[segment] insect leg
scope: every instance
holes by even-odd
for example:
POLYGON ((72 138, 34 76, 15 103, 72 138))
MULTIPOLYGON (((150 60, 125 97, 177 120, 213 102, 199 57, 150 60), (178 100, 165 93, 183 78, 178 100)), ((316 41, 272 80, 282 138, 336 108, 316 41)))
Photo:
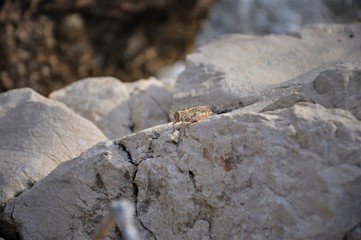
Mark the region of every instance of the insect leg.
POLYGON ((175 131, 175 126, 174 125, 178 122, 175 121, 175 123, 174 121, 172 125, 173 127, 172 135, 175 131))
POLYGON ((182 126, 184 130, 184 134, 187 138, 187 130, 188 126, 192 124, 192 122, 182 122, 182 126))
POLYGON ((186 129, 187 125, 185 121, 180 122, 182 123, 182 127, 184 132, 184 136, 188 136, 187 135, 186 129))

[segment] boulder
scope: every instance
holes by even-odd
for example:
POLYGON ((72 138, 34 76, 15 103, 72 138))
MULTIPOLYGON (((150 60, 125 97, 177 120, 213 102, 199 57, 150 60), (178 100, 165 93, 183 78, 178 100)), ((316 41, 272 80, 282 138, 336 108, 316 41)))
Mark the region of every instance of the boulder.
MULTIPOLYGON (((135 191, 132 181, 136 172, 136 167, 129 161, 127 153, 121 149, 123 148, 112 141, 107 141, 96 145, 73 160, 63 163, 45 178, 34 185, 33 189, 23 193, 24 197, 21 201, 19 197, 8 203, 2 217, 1 225, 10 226, 4 235, 10 238, 31 239, 53 238, 62 239, 91 239, 92 235, 102 221, 102 217, 108 213, 107 209, 110 199, 122 198, 126 198, 134 202, 135 191), (33 201, 31 209, 27 209, 23 204, 27 204, 27 198, 33 196, 38 194, 40 198, 33 201), (15 220, 13 216, 19 209, 21 217, 15 220), (24 216, 22 211, 27 211, 24 216), (39 192, 46 190, 42 194, 39 192), (13 225, 9 224, 11 221, 13 225)), ((114 237, 114 232, 108 236, 114 237)), ((138 221, 138 227, 141 227, 138 221)))
MULTIPOLYGON (((12 226, 22 239, 56 238, 89 239, 106 213, 107 204, 113 199, 126 198, 136 203, 137 226, 147 239, 341 239, 352 229, 360 223, 361 175, 361 126, 360 121, 347 111, 340 109, 328 109, 314 103, 297 103, 290 107, 261 113, 236 111, 211 117, 204 121, 190 125, 188 135, 181 137, 178 130, 172 134, 172 124, 160 125, 114 141, 99 144, 84 153, 80 157, 64 163, 32 188, 8 203, 5 208, 2 219, 12 226)), ((107 236, 113 240, 117 234, 114 230, 107 236)))
POLYGON ((174 90, 172 110, 190 106, 207 104, 213 106, 214 110, 219 113, 250 105, 260 100, 259 93, 266 89, 272 89, 274 85, 290 80, 306 72, 319 67, 319 71, 326 70, 322 66, 327 66, 333 62, 338 61, 353 63, 359 62, 361 53, 361 23, 342 25, 317 25, 305 27, 298 32, 287 35, 272 35, 260 37, 237 34, 223 37, 201 48, 196 52, 188 56, 185 70, 179 77, 174 90))
POLYGON ((139 219, 148 230, 155 234, 157 239, 169 239, 174 235, 176 239, 307 239, 342 239, 345 233, 360 222, 361 176, 360 159, 361 123, 347 111, 336 109, 328 110, 316 104, 299 103, 291 107, 263 113, 244 113, 237 111, 216 116, 206 121, 190 125, 189 136, 179 139, 171 135, 170 126, 166 137, 155 130, 140 135, 119 140, 126 148, 138 168, 134 181, 138 189, 137 207, 139 219))
POLYGON ((7 201, 17 196, 27 189, 32 187, 36 182, 44 177, 48 174, 62 162, 72 159, 95 144, 106 139, 99 129, 90 122, 76 114, 61 103, 47 99, 38 94, 32 90, 26 88, 9 91, 0 95, 0 163, 1 167, 0 172, 0 207, 4 207, 7 201))
POLYGON ((49 96, 49 98, 62 102, 77 113, 90 120, 101 129, 108 138, 113 139, 128 135, 146 128, 164 123, 169 122, 169 118, 167 110, 171 108, 172 94, 171 90, 173 86, 172 82, 166 82, 160 81, 155 78, 151 78, 147 80, 141 80, 131 83, 124 83, 117 79, 112 77, 100 77, 96 78, 89 78, 78 81, 62 89, 52 92, 49 96))
POLYGON ((98 78, 87 78, 76 82, 62 89, 52 92, 49 96, 49 98, 62 102, 75 112, 91 121, 102 130, 105 135, 110 138, 115 138, 127 135, 131 133, 131 125, 130 108, 128 103, 129 95, 127 87, 117 79, 112 77, 100 77, 98 78))

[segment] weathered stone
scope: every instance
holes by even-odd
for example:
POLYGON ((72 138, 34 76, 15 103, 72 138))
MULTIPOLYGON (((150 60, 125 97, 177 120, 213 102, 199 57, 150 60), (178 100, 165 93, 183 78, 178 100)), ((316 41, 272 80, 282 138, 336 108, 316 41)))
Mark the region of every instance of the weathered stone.
MULTIPOLYGON (((172 133, 172 124, 157 126, 112 142, 99 144, 72 161, 65 162, 31 189, 7 204, 3 216, 16 230, 22 239, 56 238, 89 239, 105 213, 106 206, 112 199, 125 198, 132 200, 136 203, 138 226, 143 232, 148 231, 147 239, 211 239, 342 239, 345 234, 360 223, 361 175, 361 122, 347 111, 339 109, 326 109, 318 104, 298 103, 291 107, 262 113, 246 113, 239 110, 219 115, 198 123, 190 124, 187 136, 179 137, 179 131, 172 133)), ((113 231, 108 238, 116 238, 113 231)))
POLYGON ((172 94, 171 90, 173 86, 171 82, 165 83, 154 78, 146 80, 141 80, 131 83, 124 83, 117 79, 112 77, 100 77, 98 78, 89 78, 78 81, 62 89, 53 92, 48 96, 52 99, 63 102, 77 113, 90 120, 101 129, 108 138, 112 139, 121 137, 141 130, 150 127, 164 123, 169 122, 169 118, 167 110, 171 108, 172 94))
POLYGON ((160 239, 170 238, 174 234, 179 239, 187 238, 189 233, 206 231, 205 236, 216 239, 341 239, 348 230, 360 222, 361 159, 360 155, 361 127, 360 122, 347 112, 340 110, 327 110, 318 105, 306 104, 262 114, 233 112, 214 117, 207 121, 191 125, 189 136, 182 139, 177 146, 171 145, 172 137, 161 135, 156 142, 149 140, 148 144, 143 140, 158 137, 155 131, 139 136, 129 137, 119 141, 129 150, 134 161, 139 164, 135 182, 138 187, 138 215, 143 224, 160 239), (200 220, 208 222, 198 228, 200 220))
POLYGON ((32 187, 34 183, 48 174, 63 161, 72 159, 93 145, 106 139, 99 129, 90 122, 76 114, 61 103, 44 98, 35 92, 29 89, 19 89, 0 94, 0 163, 1 167, 0 172, 0 207, 4 206, 6 202, 18 195, 23 191, 32 187))
MULTIPOLYGON (((136 171, 136 167, 129 161, 127 153, 119 146, 108 140, 108 142, 100 143, 82 154, 77 158, 62 164, 57 168, 46 178, 38 182, 31 190, 22 193, 23 199, 17 198, 6 206, 5 213, 2 217, 2 225, 7 224, 14 220, 15 231, 21 239, 40 239, 44 238, 71 239, 91 239, 91 237, 102 220, 102 216, 107 215, 107 207, 111 199, 122 198, 126 198, 134 202, 134 190, 132 180, 136 171), (17 215, 21 218, 12 220, 7 213, 13 216, 17 215), (27 204, 32 205, 31 209, 27 210, 27 204), (39 199, 28 199, 34 197, 39 199)), ((8 232, 6 236, 13 237, 15 232, 8 232)), ((108 236, 114 237, 114 232, 108 236)), ((138 223, 138 228, 142 227, 138 223)))
POLYGON ((172 102, 172 90, 174 85, 174 81, 170 81, 166 82, 160 81, 154 78, 151 78, 147 80, 141 80, 128 84, 129 89, 131 97, 129 100, 130 110, 131 108, 132 129, 134 133, 144 129, 169 122, 170 121, 169 112, 172 102))
MULTIPOLYGON (((259 92, 271 88, 275 85, 292 79, 306 72, 324 65, 328 65, 333 62, 338 61, 353 63, 360 61, 361 49, 361 23, 345 25, 319 25, 306 27, 292 35, 273 35, 260 37, 243 35, 233 35, 222 38, 203 47, 199 51, 188 56, 186 69, 179 77, 175 87, 172 110, 190 106, 208 104, 213 106, 216 113, 224 112, 246 106, 259 101, 259 92)), ((320 67, 320 71, 325 70, 320 67)))
POLYGON ((289 81, 276 85, 271 89, 267 89, 261 92, 258 96, 258 101, 244 108, 241 108, 240 111, 247 112, 261 112, 274 110, 293 106, 296 102, 312 102, 320 104, 327 108, 339 108, 349 110, 356 118, 361 119, 361 64, 359 63, 354 64, 346 63, 336 63, 329 66, 324 66, 314 69, 295 78, 289 81))
POLYGON ((78 81, 64 88, 51 93, 49 98, 65 103, 70 108, 77 113, 91 121, 102 130, 107 137, 111 139, 127 135, 132 132, 130 128, 132 126, 129 106, 128 101, 129 97, 129 93, 126 85, 115 78, 111 77, 101 77, 97 78, 89 78, 78 81))
POLYGON ((358 226, 353 229, 348 233, 347 233, 345 238, 343 239, 346 240, 357 240, 361 239, 361 224, 358 225, 358 226))

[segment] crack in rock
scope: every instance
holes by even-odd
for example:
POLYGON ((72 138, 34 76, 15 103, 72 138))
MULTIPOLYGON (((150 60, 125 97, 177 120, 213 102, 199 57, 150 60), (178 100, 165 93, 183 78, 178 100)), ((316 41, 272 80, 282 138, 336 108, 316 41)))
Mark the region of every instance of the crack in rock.
POLYGON ((130 151, 128 151, 127 147, 123 144, 119 142, 118 142, 114 144, 117 144, 121 149, 121 150, 125 152, 126 153, 130 163, 134 165, 134 166, 138 166, 140 164, 137 164, 134 162, 131 154, 130 151))
POLYGON ((21 239, 20 234, 18 230, 14 216, 15 208, 15 201, 17 200, 11 199, 7 201, 7 202, 4 206, 0 215, 0 220, 1 224, 0 231, 0 238, 8 239, 12 239, 16 240, 21 239), (3 215, 3 211, 9 204, 11 208, 10 214, 7 216, 3 215))
MULTIPOLYGON (((124 144, 120 142, 116 142, 115 144, 117 144, 121 149, 123 151, 126 153, 130 163, 136 167, 136 169, 133 176, 132 182, 133 188, 133 192, 135 209, 135 213, 136 217, 138 220, 140 225, 156 240, 158 240, 157 239, 154 233, 141 221, 139 212, 138 211, 138 196, 139 190, 137 185, 135 182, 136 177, 138 172, 138 165, 140 164, 136 164, 133 160, 131 152, 130 152, 124 144)), ((159 134, 154 138, 153 136, 152 139, 158 139, 159 135, 159 134)), ((151 143, 149 147, 151 148, 151 143)))

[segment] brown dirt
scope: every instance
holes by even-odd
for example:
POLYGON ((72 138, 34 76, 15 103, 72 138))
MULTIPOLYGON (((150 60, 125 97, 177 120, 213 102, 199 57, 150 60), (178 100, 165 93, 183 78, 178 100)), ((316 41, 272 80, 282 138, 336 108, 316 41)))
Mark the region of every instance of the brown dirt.
POLYGON ((0 0, 0 92, 10 89, 28 86, 45 95, 74 81, 85 77, 110 75, 117 77, 123 81, 132 81, 154 75, 161 68, 183 58, 192 49, 195 36, 202 21, 206 17, 213 0, 188 0, 184 1, 166 0, 116 0, 112 1, 92 0, 0 0))

